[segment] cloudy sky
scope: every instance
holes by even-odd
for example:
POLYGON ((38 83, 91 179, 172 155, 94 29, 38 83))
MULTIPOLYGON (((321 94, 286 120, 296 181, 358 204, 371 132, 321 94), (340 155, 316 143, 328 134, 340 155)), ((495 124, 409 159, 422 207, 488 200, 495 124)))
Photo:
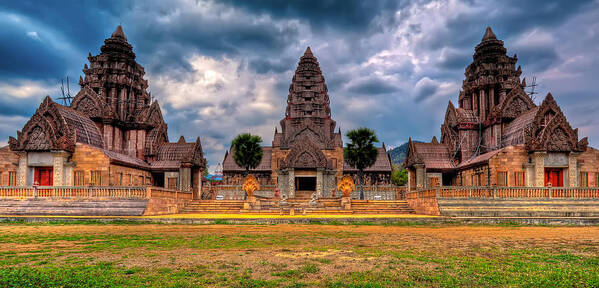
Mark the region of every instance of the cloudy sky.
POLYGON ((60 96, 60 79, 68 76, 75 80, 70 84, 73 95, 79 90, 77 82, 88 53, 98 54, 104 39, 121 23, 137 57, 137 61, 146 68, 151 93, 161 104, 172 142, 183 134, 189 141, 200 135, 211 168, 220 162, 233 137, 240 132, 251 132, 262 136, 266 145, 270 145, 275 127, 283 116, 289 85, 300 56, 309 45, 321 64, 329 91, 333 116, 342 130, 363 126, 374 128, 380 139, 390 146, 400 145, 410 137, 425 141, 437 134, 449 99, 456 103, 465 67, 471 62, 475 45, 479 43, 488 24, 504 42, 510 56, 517 53, 525 78, 537 77, 539 101, 550 91, 562 107, 572 126, 580 128, 580 135, 589 137, 592 146, 599 145, 599 96, 599 1, 428 1, 278 1, 204 1, 200 0, 160 1, 19 1, 0 2, 0 144, 5 144, 9 136, 14 136, 33 113, 45 95, 60 96))

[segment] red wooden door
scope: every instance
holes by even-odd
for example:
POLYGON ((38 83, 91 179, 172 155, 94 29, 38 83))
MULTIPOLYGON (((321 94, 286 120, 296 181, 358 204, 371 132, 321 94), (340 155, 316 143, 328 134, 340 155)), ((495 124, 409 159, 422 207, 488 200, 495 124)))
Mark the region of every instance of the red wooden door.
POLYGON ((53 168, 51 167, 37 167, 35 168, 34 179, 34 184, 41 186, 53 186, 53 168))
POLYGON ((545 186, 549 186, 550 183, 552 187, 563 187, 563 169, 547 168, 545 170, 545 186))

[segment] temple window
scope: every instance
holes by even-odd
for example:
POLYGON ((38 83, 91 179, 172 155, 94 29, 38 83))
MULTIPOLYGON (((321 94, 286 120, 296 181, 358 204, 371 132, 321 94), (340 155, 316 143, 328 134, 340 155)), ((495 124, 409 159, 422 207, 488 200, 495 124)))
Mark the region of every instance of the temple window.
POLYGON ((589 187, 588 178, 588 172, 581 172, 580 175, 580 187, 589 187))
POLYGON ((514 176, 515 186, 519 187, 523 187, 526 186, 525 179, 525 172, 521 171, 517 172, 514 172, 514 176))
POLYGON ((508 186, 508 175, 506 171, 500 171, 502 172, 498 172, 497 177, 497 186, 504 187, 508 186))
POLYGON ((101 184, 101 171, 95 170, 90 172, 90 176, 91 182, 89 183, 93 186, 100 186, 101 184))
POLYGON ((16 172, 14 171, 9 171, 8 176, 8 181, 7 185, 10 186, 16 186, 16 172))
POLYGON ((176 190, 177 188, 177 178, 175 177, 171 177, 167 178, 167 188, 172 190, 176 190))
POLYGON ((85 185, 84 180, 84 175, 83 171, 75 171, 74 174, 74 186, 81 186, 85 185))

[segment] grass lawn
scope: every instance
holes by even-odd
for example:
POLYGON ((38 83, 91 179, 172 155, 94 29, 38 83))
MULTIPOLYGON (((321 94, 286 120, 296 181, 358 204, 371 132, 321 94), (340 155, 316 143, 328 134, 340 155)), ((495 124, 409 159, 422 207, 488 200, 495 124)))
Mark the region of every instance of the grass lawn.
POLYGON ((0 287, 457 287, 599 287, 599 227, 473 226, 439 225, 407 226, 333 225, 197 225, 103 224, 91 223, 48 224, 0 223, 0 287))

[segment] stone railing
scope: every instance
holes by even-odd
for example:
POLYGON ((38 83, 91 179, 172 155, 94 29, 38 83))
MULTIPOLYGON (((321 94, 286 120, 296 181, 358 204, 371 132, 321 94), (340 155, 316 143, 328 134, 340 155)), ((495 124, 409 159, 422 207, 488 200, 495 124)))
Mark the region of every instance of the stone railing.
POLYGON ((154 187, 148 187, 148 198, 156 198, 177 199, 192 200, 193 198, 193 193, 190 191, 182 191, 173 189, 169 189, 161 187, 157 187, 153 186, 154 187))
MULTIPOLYGON (((208 193, 216 198, 218 196, 222 196, 222 200, 243 200, 245 193, 242 189, 242 185, 214 185, 210 186, 206 184, 203 188, 202 193, 208 193)), ((260 190, 254 192, 254 195, 261 197, 272 198, 274 197, 276 185, 260 185, 260 190)))
POLYGON ((193 199, 192 192, 173 190, 160 187, 142 186, 144 187, 126 186, 27 186, 23 187, 19 186, 0 186, 0 198, 97 198, 120 199, 140 199, 155 198, 178 199, 193 199))
POLYGON ((480 186, 474 187, 448 186, 444 187, 429 188, 406 192, 406 199, 446 198, 537 198, 544 198, 599 199, 599 187, 551 187, 486 187, 480 186))

